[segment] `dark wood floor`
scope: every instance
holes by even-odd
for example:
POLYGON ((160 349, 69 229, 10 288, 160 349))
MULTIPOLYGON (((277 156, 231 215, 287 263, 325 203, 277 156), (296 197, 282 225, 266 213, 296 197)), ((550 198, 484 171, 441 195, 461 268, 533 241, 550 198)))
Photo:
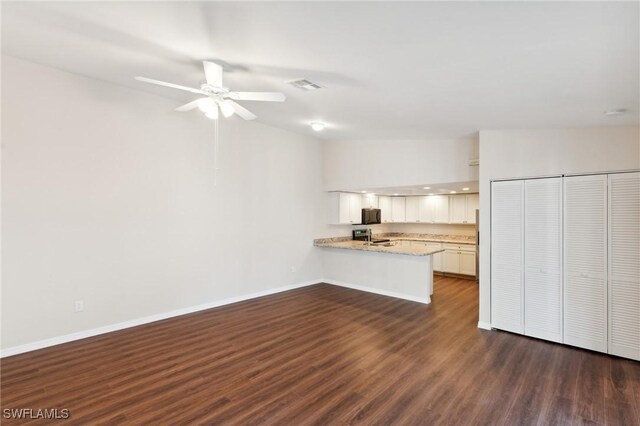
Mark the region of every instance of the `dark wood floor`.
POLYGON ((428 306, 328 285, 318 285, 172 319, 3 359, 1 384, 2 408, 68 408, 74 424, 188 424, 398 424, 592 424, 640 425, 640 363, 501 332, 476 329, 478 289, 474 281, 436 277, 434 301, 428 306))

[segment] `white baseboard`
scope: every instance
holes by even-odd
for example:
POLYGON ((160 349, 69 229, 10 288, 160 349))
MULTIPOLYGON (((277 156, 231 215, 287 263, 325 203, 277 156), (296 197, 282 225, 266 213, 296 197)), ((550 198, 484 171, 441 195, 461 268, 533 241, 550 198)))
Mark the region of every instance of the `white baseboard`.
POLYGON ((36 350, 98 335, 154 322, 178 316, 252 299, 316 284, 326 281, 320 280, 312 280, 285 286, 266 290, 258 292, 184 308, 105 326, 51 338, 16 346, 7 348, 0 351, 0 358, 6 357, 36 350))
POLYGON ((477 325, 478 328, 488 330, 492 330, 491 324, 487 322, 479 321, 477 325))
POLYGON ((348 288, 371 293, 392 297, 407 300, 424 304, 430 304, 431 302, 430 297, 422 298, 404 294, 379 289, 375 288, 357 285, 352 284, 334 280, 330 279, 325 279, 321 282, 334 285, 348 288))

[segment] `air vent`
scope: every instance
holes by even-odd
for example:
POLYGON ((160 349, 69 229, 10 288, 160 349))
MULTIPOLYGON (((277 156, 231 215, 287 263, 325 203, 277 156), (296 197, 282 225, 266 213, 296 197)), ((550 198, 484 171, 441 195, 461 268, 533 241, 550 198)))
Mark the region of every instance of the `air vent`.
POLYGON ((320 89, 323 87, 310 81, 305 79, 298 79, 300 80, 296 80, 290 81, 287 83, 299 89, 306 91, 311 91, 315 90, 320 89))

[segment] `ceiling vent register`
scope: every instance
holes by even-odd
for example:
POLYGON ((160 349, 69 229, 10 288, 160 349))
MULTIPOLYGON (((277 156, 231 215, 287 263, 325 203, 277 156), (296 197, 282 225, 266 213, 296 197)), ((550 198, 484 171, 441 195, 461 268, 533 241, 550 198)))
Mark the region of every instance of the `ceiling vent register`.
POLYGON ((307 91, 311 91, 320 89, 323 87, 306 79, 300 79, 296 80, 292 80, 287 83, 301 90, 307 91))

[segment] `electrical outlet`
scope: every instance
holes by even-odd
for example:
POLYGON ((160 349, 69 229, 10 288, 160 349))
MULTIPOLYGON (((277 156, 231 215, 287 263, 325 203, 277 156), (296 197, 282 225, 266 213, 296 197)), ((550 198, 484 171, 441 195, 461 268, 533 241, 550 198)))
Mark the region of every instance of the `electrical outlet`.
POLYGON ((295 273, 296 271, 296 270, 295 266, 291 266, 291 273, 295 273))
POLYGON ((84 310, 84 302, 81 300, 77 300, 79 301, 75 301, 75 312, 83 312, 84 310))

